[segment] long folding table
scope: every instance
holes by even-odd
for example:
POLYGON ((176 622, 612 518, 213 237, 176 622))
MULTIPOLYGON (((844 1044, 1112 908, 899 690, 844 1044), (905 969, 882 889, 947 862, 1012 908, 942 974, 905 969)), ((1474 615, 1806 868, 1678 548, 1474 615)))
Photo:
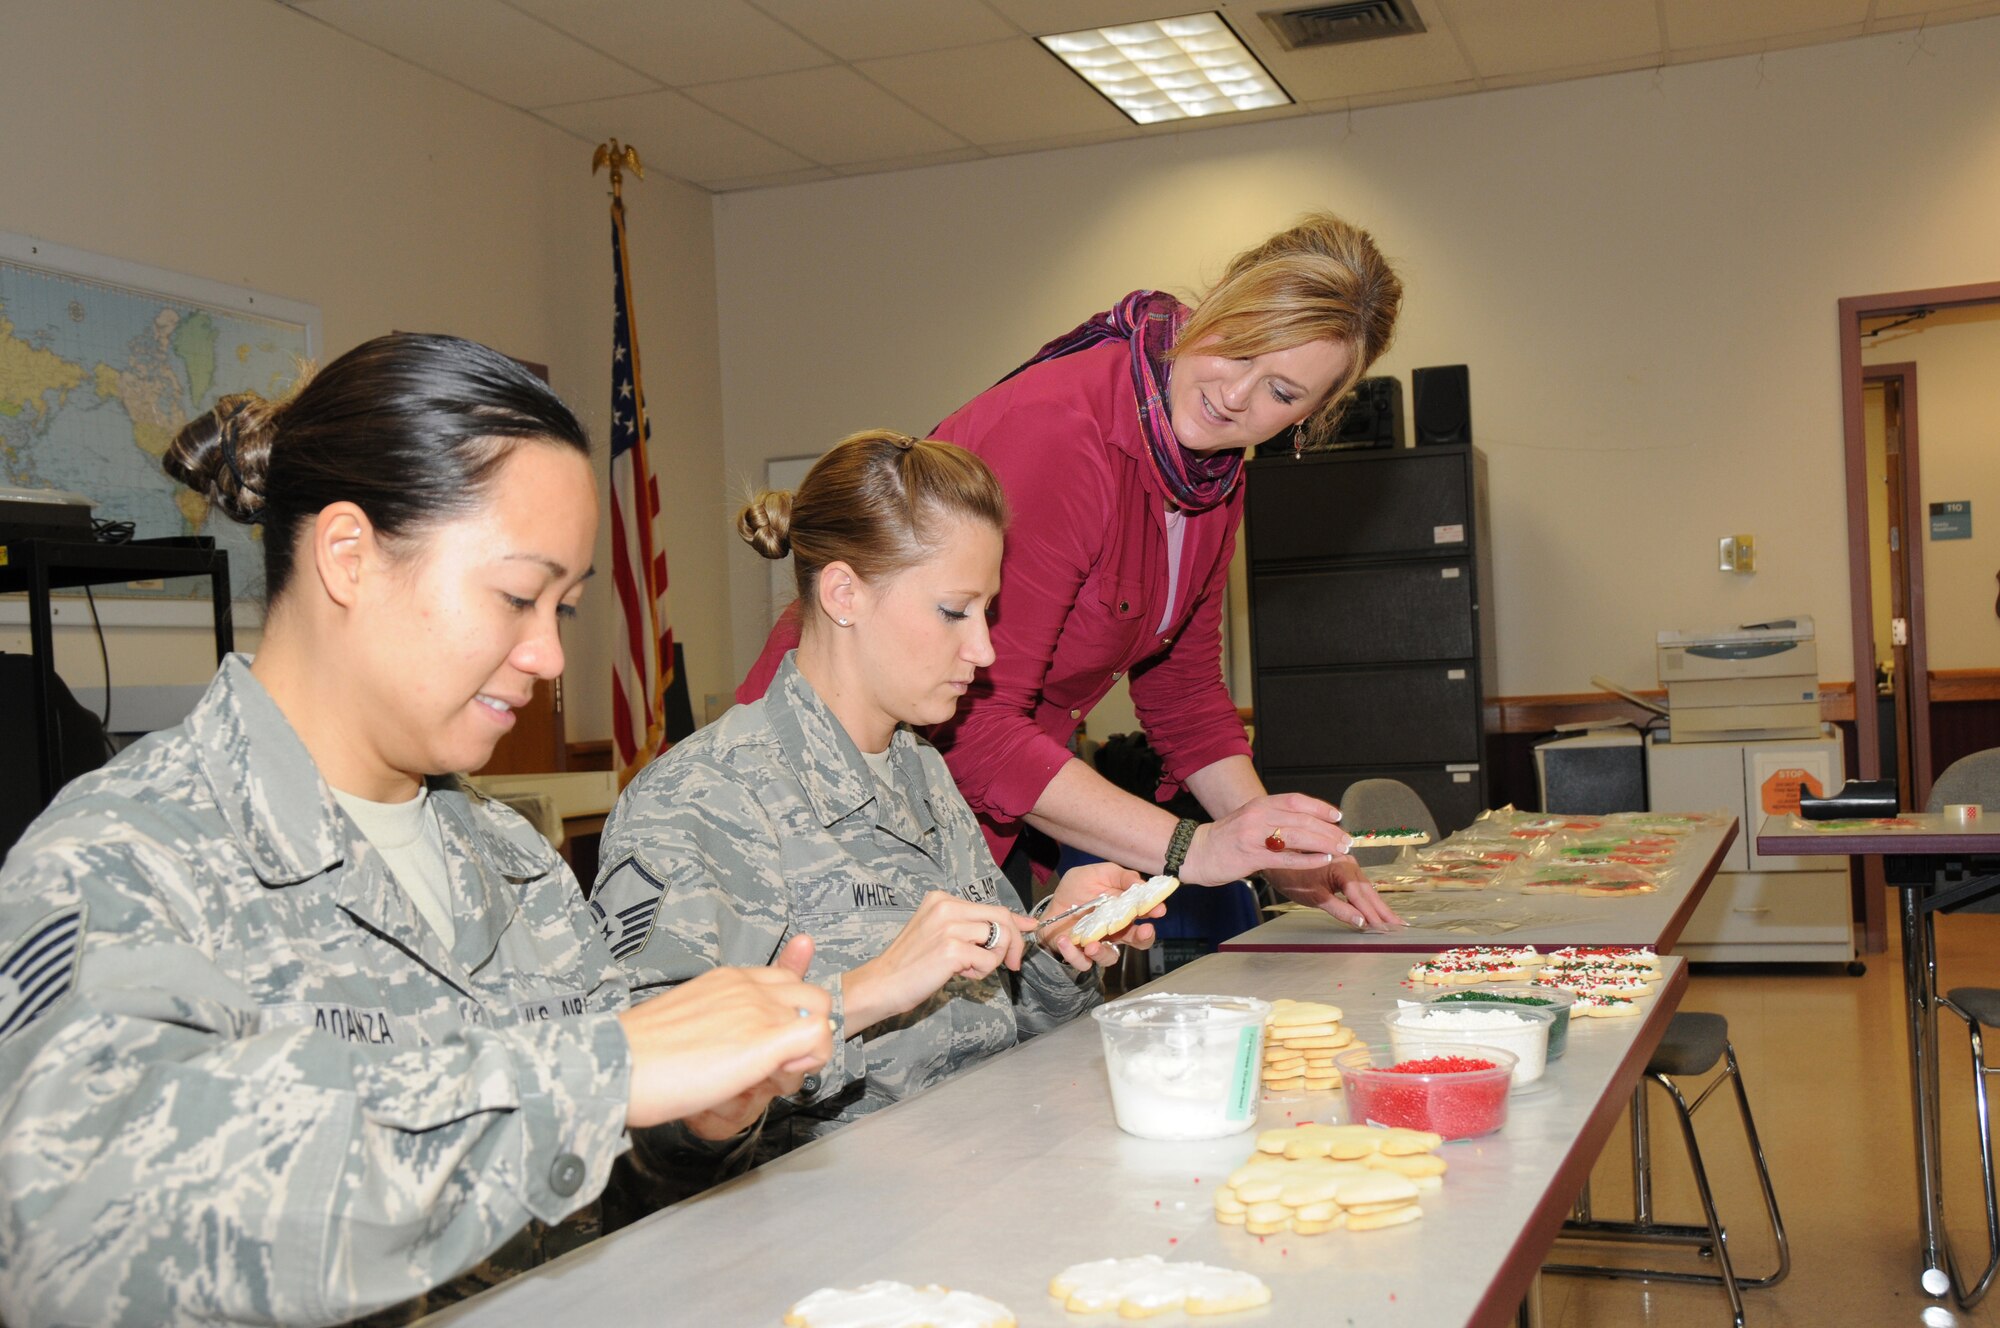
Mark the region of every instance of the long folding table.
MULTIPOLYGON (((1257 1325, 1499 1325, 1512 1320, 1686 987, 1684 963, 1667 958, 1662 989, 1638 1018, 1573 1021, 1566 1053, 1541 1080, 1511 1097, 1509 1123, 1496 1135, 1444 1145, 1449 1170, 1441 1192, 1424 1196, 1421 1221, 1381 1231, 1256 1237, 1213 1218, 1214 1188, 1253 1153, 1255 1132, 1191 1144, 1145 1141, 1116 1127, 1096 1027, 1088 1016, 695 1199, 664 1211, 424 1321, 456 1328, 541 1328, 550 1322, 652 1328, 659 1324, 778 1325, 788 1306, 815 1289, 885 1279, 974 1290, 1008 1305, 1022 1326, 1083 1324, 1045 1294, 1049 1277, 1074 1262, 1147 1253, 1253 1270, 1273 1288, 1272 1304, 1239 1317, 1257 1325)), ((1200 959, 1144 989, 1328 1000, 1368 1042, 1383 1040, 1382 1016, 1408 991, 1406 957, 1228 953, 1200 959)), ((1346 1118, 1342 1093, 1264 1099, 1258 1129, 1346 1118)), ((1171 1313, 1153 1321, 1165 1328, 1191 1321, 1171 1313)))

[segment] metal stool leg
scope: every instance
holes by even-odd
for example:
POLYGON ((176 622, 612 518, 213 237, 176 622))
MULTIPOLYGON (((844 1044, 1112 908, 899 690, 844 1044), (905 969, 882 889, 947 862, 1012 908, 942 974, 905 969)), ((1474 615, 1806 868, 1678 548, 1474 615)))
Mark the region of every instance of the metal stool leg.
POLYGON ((1717 1273, 1695 1273, 1649 1268, 1619 1268, 1597 1265, 1545 1264, 1544 1273, 1722 1286, 1728 1296, 1735 1328, 1743 1325, 1742 1289, 1777 1285, 1790 1271, 1789 1243, 1732 1044, 1725 1042, 1724 1070, 1690 1104, 1669 1076, 1659 1072, 1647 1075, 1668 1093, 1680 1125, 1706 1221, 1701 1225, 1664 1224, 1655 1221, 1571 1223, 1563 1230, 1562 1238, 1700 1245, 1717 1260, 1717 1273), (1694 1130, 1693 1115, 1725 1079, 1732 1079, 1739 1112, 1777 1246, 1778 1264, 1772 1273, 1755 1279, 1737 1277, 1694 1130))
POLYGON ((1941 1227, 1946 1267, 1962 1308, 1971 1309, 1987 1294, 2000 1267, 2000 1202, 1996 1201, 1995 1175, 1986 1082, 1989 1071, 1984 1060, 1982 1031, 1976 1019, 1953 1003, 1949 998, 1939 997, 1936 1006, 1963 1019, 1968 1026, 1973 1074, 1977 1132, 1984 1183, 1989 1259, 1977 1280, 1968 1285, 1961 1276, 1957 1259, 1948 1229, 1941 1227))

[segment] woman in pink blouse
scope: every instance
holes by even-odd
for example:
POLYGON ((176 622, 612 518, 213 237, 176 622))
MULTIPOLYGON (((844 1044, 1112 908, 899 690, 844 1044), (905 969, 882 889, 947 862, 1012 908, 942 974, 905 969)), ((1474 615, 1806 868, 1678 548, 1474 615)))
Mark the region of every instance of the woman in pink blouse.
MULTIPOLYGON (((955 718, 930 734, 1003 863, 1026 826, 1091 855, 1212 885, 1261 872, 1286 894, 1355 924, 1397 922, 1354 865, 1335 808, 1310 796, 1266 793, 1221 671, 1221 597, 1243 504, 1244 451, 1289 430, 1304 444, 1331 433, 1345 396, 1390 342, 1403 288, 1366 231, 1317 213, 1234 259, 1217 285, 1192 310, 1163 293, 1140 290, 1060 339, 930 431, 980 454, 1000 477, 1012 511, 992 632, 997 657, 964 699, 955 718), (1168 792, 1183 784, 1215 819, 1200 826, 1115 787, 1066 749, 1087 712, 1126 675, 1137 715, 1165 765, 1168 792)), ((760 696, 798 628, 787 614, 736 695, 741 702, 760 696)))

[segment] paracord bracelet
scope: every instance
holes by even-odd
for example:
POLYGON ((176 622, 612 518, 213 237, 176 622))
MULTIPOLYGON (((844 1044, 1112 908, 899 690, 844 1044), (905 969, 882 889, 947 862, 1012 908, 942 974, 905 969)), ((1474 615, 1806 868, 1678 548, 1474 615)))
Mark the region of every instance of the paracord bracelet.
POLYGON ((1190 818, 1184 818, 1178 821, 1172 833, 1163 864, 1163 875, 1177 877, 1188 853, 1195 833, 1200 823, 1190 818))

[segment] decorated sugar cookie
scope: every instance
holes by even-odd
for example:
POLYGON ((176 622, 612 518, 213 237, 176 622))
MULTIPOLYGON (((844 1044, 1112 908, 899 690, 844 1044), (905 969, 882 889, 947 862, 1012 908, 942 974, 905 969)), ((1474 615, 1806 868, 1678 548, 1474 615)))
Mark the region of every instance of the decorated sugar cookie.
POLYGON ((1577 993, 1570 1011, 1572 1017, 1611 1018, 1633 1017, 1641 1013, 1642 1007, 1638 999, 1633 996, 1596 992, 1577 993))
POLYGON ((1188 1314, 1219 1314, 1248 1309, 1270 1302, 1271 1289, 1253 1274, 1196 1262, 1171 1262, 1154 1255, 1079 1263, 1063 1270, 1051 1280, 1048 1291, 1072 1313, 1087 1314, 1115 1310, 1124 1318, 1139 1318, 1182 1307, 1188 1314))
POLYGON ((1630 965, 1656 971, 1662 967, 1660 957, 1651 946, 1586 946, 1572 945, 1557 949, 1544 956, 1546 962, 1552 964, 1630 965))
POLYGON ((1069 938, 1079 946, 1101 940, 1130 926, 1137 919, 1162 903, 1179 887, 1178 878, 1162 875, 1134 885, 1121 892, 1106 896, 1076 918, 1070 925, 1069 938))
POLYGON ((1417 846, 1429 843, 1432 836, 1427 832, 1407 826, 1367 831, 1353 831, 1351 848, 1365 848, 1387 846, 1417 846))
POLYGON ((984 1297, 935 1285, 916 1287, 893 1281, 875 1281, 853 1289, 819 1289, 793 1305, 782 1321, 789 1328, 1015 1328, 1016 1319, 1006 1307, 984 1297))

